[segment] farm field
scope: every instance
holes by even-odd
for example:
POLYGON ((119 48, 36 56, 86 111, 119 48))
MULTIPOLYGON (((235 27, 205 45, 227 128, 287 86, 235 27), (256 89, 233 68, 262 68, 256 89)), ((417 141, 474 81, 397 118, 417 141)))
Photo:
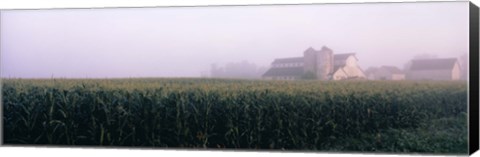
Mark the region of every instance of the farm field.
POLYGON ((169 148, 222 149, 252 149, 269 150, 341 152, 379 152, 443 154, 466 154, 468 150, 467 107, 467 83, 458 81, 340 81, 336 82, 320 81, 281 81, 206 79, 189 79, 185 78, 169 79, 146 78, 137 79, 2 79, 3 143, 9 145, 101 146, 121 147, 125 146, 169 148))

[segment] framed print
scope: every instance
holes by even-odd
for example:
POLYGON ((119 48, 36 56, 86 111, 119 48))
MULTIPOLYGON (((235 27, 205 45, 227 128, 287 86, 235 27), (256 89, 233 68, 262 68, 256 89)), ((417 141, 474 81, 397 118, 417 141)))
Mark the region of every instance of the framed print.
POLYGON ((0 12, 0 55, 2 145, 20 147, 46 147, 190 150, 328 153, 416 154, 427 155, 469 155, 478 150, 479 141, 478 56, 479 13, 477 6, 467 1, 443 2, 367 3, 332 4, 193 6, 29 9, 5 9, 0 12))

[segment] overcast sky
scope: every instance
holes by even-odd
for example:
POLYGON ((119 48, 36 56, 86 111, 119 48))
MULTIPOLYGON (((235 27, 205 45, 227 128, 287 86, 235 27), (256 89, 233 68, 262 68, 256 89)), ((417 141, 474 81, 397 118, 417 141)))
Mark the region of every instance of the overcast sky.
POLYGON ((22 77, 26 78, 49 77, 132 77, 199 77, 203 71, 209 71, 212 63, 219 65, 246 60, 261 66, 268 66, 275 58, 300 57, 307 48, 312 47, 316 49, 326 46, 330 48, 336 53, 356 53, 361 68, 366 69, 371 66, 392 65, 402 68, 404 64, 415 56, 421 54, 433 54, 439 57, 458 57, 468 52, 468 2, 429 2, 423 3, 330 4, 314 5, 248 6, 135 8, 87 9, 27 10, 14 10, 2 11, 0 27, 1 71, 2 77, 22 77))

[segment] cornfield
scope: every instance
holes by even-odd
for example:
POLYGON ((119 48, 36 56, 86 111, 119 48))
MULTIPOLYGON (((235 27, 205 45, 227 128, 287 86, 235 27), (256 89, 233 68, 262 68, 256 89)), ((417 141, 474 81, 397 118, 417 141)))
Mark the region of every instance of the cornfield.
POLYGON ((319 81, 279 81, 204 79, 153 79, 2 79, 3 134, 4 144, 92 146, 166 147, 170 148, 249 149, 297 150, 310 151, 371 151, 388 152, 467 153, 468 146, 467 117, 467 82, 441 81, 428 82, 422 81, 341 81, 337 82, 319 81))

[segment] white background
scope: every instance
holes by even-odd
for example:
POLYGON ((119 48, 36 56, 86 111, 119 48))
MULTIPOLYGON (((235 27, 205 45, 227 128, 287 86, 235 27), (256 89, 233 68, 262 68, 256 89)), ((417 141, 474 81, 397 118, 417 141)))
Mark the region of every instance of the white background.
MULTIPOLYGON (((414 155, 408 155, 386 154, 381 155, 367 154, 343 154, 321 153, 290 153, 268 152, 223 151, 196 151, 174 150, 124 149, 73 148, 37 147, 6 147, 2 146, 0 149, 0 156, 46 156, 50 157, 59 156, 85 157, 98 156, 113 156, 117 157, 136 156, 140 157, 157 156, 210 156, 220 156, 224 157, 248 156, 291 157, 296 156, 304 157, 317 156, 337 157, 344 156, 406 156, 416 156, 414 155)), ((397 2, 428 1, 426 0, 341 0, 262 0, 232 0, 228 1, 212 0, 184 0, 180 1, 168 0, 161 1, 145 0, 45 0, 41 1, 35 0, 2 0, 0 3, 0 9, 4 9, 59 8, 84 8, 107 7, 127 7, 164 6, 181 6, 204 5, 235 5, 258 4, 297 4, 320 3, 341 3, 364 2, 397 2)), ((480 0, 472 0, 479 7, 480 0)), ((480 156, 479 151, 473 156, 480 156)), ((438 1, 446 1, 444 0, 435 0, 438 1)))

